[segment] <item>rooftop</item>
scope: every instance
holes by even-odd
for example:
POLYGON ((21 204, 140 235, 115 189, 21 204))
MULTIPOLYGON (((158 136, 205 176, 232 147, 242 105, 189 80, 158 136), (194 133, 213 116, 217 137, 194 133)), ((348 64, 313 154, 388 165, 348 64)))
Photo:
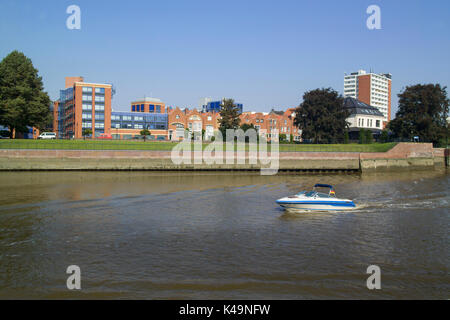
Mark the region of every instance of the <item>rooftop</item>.
POLYGON ((157 102, 162 103, 162 100, 157 98, 147 97, 142 98, 144 99, 140 99, 133 102, 132 103, 149 102, 157 102))
POLYGON ((363 114, 368 115, 379 116, 383 117, 383 114, 376 108, 351 97, 348 97, 344 99, 344 108, 349 109, 351 115, 356 114, 363 114))

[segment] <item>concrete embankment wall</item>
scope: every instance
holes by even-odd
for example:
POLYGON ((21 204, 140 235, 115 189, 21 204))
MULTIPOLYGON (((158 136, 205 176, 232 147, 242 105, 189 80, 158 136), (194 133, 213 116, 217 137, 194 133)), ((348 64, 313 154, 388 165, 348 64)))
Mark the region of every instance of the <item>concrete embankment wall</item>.
MULTIPOLYGON (((236 159, 233 164, 219 163, 208 164, 203 161, 197 164, 193 162, 177 164, 171 161, 171 151, 140 151, 118 150, 39 150, 11 149, 9 150, 0 150, 0 170, 258 170, 276 166, 276 162, 249 164, 248 153, 243 157, 247 159, 244 163, 238 163, 236 159)), ((363 171, 400 169, 445 167, 448 156, 448 150, 442 149, 433 149, 432 144, 400 143, 387 152, 379 153, 339 152, 280 152, 278 166, 280 171, 300 170, 307 171, 363 171)), ((194 154, 193 159, 200 153, 194 154)))
POLYGON ((381 153, 361 153, 360 158, 361 170, 364 171, 379 170, 402 169, 424 168, 445 167, 446 165, 446 153, 445 149, 434 149, 431 143, 399 143, 389 151, 381 153))

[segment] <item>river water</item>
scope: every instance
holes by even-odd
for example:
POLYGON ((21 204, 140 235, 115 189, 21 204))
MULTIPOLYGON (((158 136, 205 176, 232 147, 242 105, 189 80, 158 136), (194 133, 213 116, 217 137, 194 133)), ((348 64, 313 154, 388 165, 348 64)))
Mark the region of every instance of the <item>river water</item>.
POLYGON ((446 299, 450 298, 449 247, 450 215, 449 174, 445 171, 429 171, 380 174, 324 174, 263 176, 249 173, 59 172, 0 172, 0 298, 89 299, 338 299, 446 299), (353 199, 359 205, 355 211, 334 213, 320 212, 285 212, 276 205, 275 200, 311 187, 316 183, 334 184, 338 197, 353 199), (66 267, 77 264, 81 270, 81 291, 71 291, 66 288, 66 267), (368 265, 378 265, 381 270, 381 290, 369 290, 366 286, 368 265))

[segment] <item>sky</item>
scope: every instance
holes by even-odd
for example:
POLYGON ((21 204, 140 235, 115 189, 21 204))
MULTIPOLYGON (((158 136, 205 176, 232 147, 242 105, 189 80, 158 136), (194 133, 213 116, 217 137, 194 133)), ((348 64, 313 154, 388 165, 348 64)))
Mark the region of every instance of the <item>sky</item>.
POLYGON ((58 98, 66 76, 83 76, 87 82, 111 83, 117 88, 112 104, 115 111, 129 110, 131 102, 146 96, 159 98, 170 106, 197 107, 202 96, 215 99, 232 98, 244 104, 244 111, 259 111, 282 110, 299 105, 305 92, 313 89, 331 87, 343 94, 343 74, 363 69, 392 74, 392 93, 393 117, 397 109, 397 96, 406 86, 419 83, 439 83, 445 86, 450 85, 450 1, 446 0, 394 0, 340 0, 306 1, 226 0, 168 0, 160 1, 53 0, 0 0, 0 60, 14 50, 19 50, 31 59, 42 77, 45 89, 54 101, 58 98), (66 27, 67 7, 74 4, 81 9, 81 30, 71 30, 66 27), (366 25, 368 5, 379 5, 381 12, 381 30, 369 30, 366 25))

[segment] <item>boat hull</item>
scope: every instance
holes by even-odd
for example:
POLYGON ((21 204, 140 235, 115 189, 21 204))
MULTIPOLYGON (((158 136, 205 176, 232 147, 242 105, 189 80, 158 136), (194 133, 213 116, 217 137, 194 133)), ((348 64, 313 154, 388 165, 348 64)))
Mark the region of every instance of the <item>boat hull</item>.
POLYGON ((277 203, 282 207, 287 209, 314 210, 324 211, 341 210, 350 210, 356 207, 353 201, 294 201, 278 200, 277 203))

